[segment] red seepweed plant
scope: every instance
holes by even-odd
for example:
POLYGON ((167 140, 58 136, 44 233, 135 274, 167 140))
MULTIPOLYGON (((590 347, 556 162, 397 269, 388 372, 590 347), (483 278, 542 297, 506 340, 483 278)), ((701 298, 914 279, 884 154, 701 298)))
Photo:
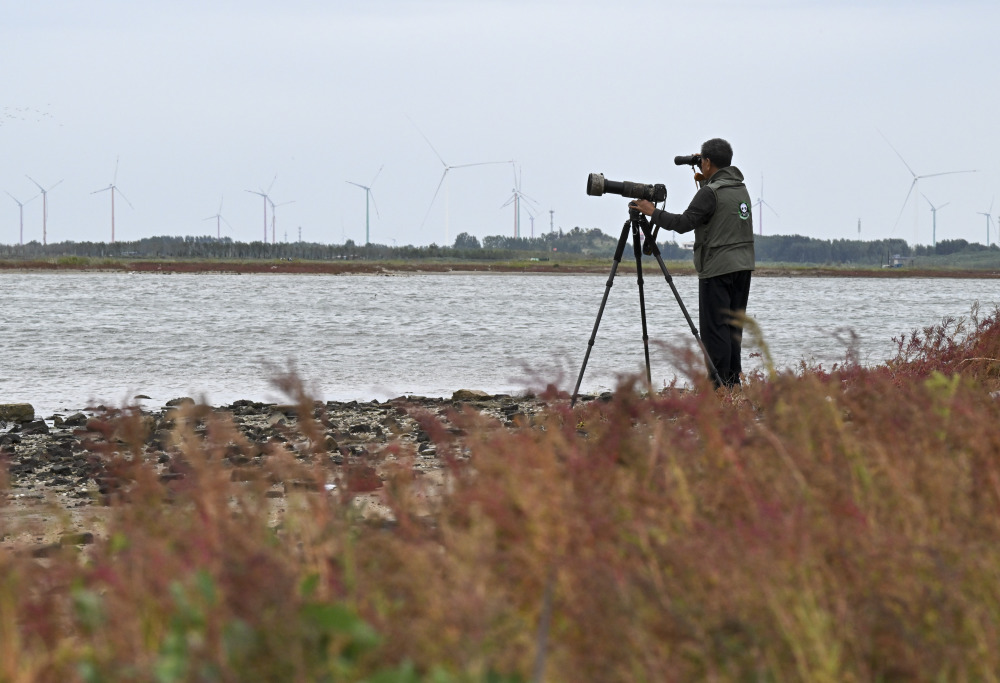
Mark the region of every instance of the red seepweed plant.
POLYGON ((609 398, 576 406, 552 392, 548 411, 513 428, 457 405, 444 419, 425 413, 420 419, 443 464, 443 487, 433 488, 412 469, 413 445, 403 440, 365 462, 385 484, 375 494, 351 487, 348 461, 337 464, 326 451, 324 415, 290 375, 283 380, 300 409, 287 443, 252 444, 239 434, 227 417, 204 406, 182 406, 174 414, 167 472, 147 460, 142 415, 124 410, 94 434, 94 453, 115 473, 105 534, 83 554, 67 548, 43 561, 15 553, 0 554, 0 678, 7 680, 658 680, 991 680, 999 669, 1000 582, 1000 401, 995 397, 1000 367, 1000 322, 995 314, 910 335, 893 361, 870 369, 851 361, 828 371, 818 368, 754 376, 737 393, 715 392, 705 384, 644 396, 626 382, 609 398), (372 518, 358 506, 362 495, 379 495, 389 514, 372 518), (284 483, 283 498, 267 497, 284 483))

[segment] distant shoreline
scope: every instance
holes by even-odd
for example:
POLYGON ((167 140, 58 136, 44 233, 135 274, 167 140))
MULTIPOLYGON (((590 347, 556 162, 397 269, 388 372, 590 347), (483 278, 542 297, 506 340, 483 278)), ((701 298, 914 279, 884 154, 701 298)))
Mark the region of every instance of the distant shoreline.
MULTIPOLYGON (((476 263, 349 261, 278 261, 270 260, 258 262, 194 261, 95 261, 89 264, 75 263, 67 264, 56 261, 27 261, 1 259, 0 273, 66 273, 85 272, 195 274, 277 274, 330 275, 407 275, 461 273, 502 274, 607 274, 612 262, 610 258, 604 263, 534 263, 528 264, 504 262, 476 263)), ((760 263, 755 272, 756 277, 912 278, 1000 279, 1000 271, 993 270, 906 268, 847 268, 824 266, 774 266, 760 263)), ((671 275, 692 276, 696 273, 691 264, 667 263, 671 275)), ((622 259, 621 272, 634 270, 632 259, 622 259)), ((648 260, 643 266, 649 273, 659 273, 656 263, 648 260)))

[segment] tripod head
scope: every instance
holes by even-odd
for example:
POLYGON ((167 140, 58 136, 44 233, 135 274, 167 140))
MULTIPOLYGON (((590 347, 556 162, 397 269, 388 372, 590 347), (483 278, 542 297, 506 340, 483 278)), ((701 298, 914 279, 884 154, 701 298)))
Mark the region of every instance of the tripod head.
POLYGON ((658 252, 655 242, 659 229, 659 225, 652 229, 648 218, 636 207, 630 202, 629 209, 630 223, 634 226, 641 230, 645 238, 642 249, 643 254, 648 256, 658 252))

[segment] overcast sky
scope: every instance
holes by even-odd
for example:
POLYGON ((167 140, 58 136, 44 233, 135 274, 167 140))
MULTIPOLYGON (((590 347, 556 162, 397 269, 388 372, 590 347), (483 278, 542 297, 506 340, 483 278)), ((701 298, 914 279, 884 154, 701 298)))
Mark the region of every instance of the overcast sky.
MULTIPOLYGON (((515 160, 523 192, 537 203, 522 208, 521 235, 543 232, 579 226, 617 235, 627 215, 623 198, 586 196, 586 175, 601 171, 610 179, 668 185, 667 210, 682 212, 694 192, 690 171, 671 162, 713 136, 730 140, 753 199, 765 198, 764 233, 852 239, 870 239, 895 237, 929 245, 932 213, 927 199, 907 192, 916 175, 979 169, 920 180, 919 190, 938 207, 937 238, 986 242, 986 210, 1000 215, 999 135, 1000 3, 993 1, 738 2, 448 1, 175 0, 168 2, 2 0, 0 7, 0 188, 23 202, 39 193, 27 175, 49 189, 47 240, 108 241, 111 236, 111 192, 93 193, 116 182, 115 233, 118 241, 156 235, 214 235, 221 200, 224 234, 244 242, 264 238, 264 199, 247 191, 269 190, 277 209, 277 240, 335 243, 365 241, 365 191, 345 181, 372 185, 371 241, 386 244, 451 244, 460 231, 479 236, 513 233, 511 163, 454 168, 431 204, 446 164, 515 160)), ((0 243, 18 242, 18 205, 0 193, 0 243)), ((42 239, 42 198, 24 205, 24 241, 42 239)))

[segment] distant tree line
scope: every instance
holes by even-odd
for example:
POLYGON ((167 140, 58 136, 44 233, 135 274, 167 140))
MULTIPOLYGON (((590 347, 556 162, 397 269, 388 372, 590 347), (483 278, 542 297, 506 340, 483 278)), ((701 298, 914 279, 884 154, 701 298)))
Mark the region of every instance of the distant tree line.
MULTIPOLYGON (((332 260, 342 259, 393 260, 414 260, 445 257, 467 260, 508 260, 530 258, 551 258, 562 253, 611 258, 618 239, 597 229, 575 228, 569 231, 557 230, 534 237, 487 236, 481 240, 465 231, 458 235, 452 246, 390 246, 378 244, 359 245, 349 239, 344 244, 325 244, 306 242, 235 242, 230 238, 161 236, 111 243, 70 241, 43 245, 35 241, 22 245, 0 245, 0 257, 34 259, 64 257, 119 259, 139 258, 160 259, 231 259, 240 260, 273 259, 332 260)), ((886 263, 893 257, 947 255, 1000 250, 996 244, 986 246, 961 239, 941 241, 935 246, 918 245, 912 248, 902 239, 865 241, 855 240, 825 240, 795 235, 774 235, 755 237, 756 258, 762 262, 876 265, 886 263)), ((658 242, 664 260, 685 260, 691 258, 691 250, 661 238, 658 242)), ((629 260, 632 252, 629 246, 623 259, 629 260)))

